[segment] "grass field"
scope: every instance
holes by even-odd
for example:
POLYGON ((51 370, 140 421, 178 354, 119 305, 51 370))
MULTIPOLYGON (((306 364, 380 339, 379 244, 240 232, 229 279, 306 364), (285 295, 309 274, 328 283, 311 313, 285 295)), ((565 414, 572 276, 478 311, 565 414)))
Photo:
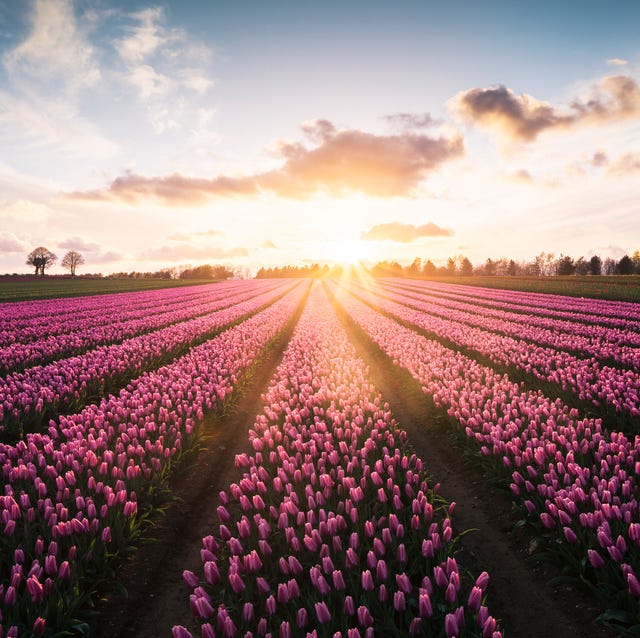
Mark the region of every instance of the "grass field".
POLYGON ((635 302, 640 302, 640 275, 614 276, 555 276, 551 277, 519 276, 512 277, 492 276, 447 277, 427 278, 430 280, 448 283, 504 289, 563 295, 635 302))
POLYGON ((204 280, 186 279, 182 280, 140 279, 79 278, 48 276, 42 277, 28 276, 0 276, 0 302, 20 301, 27 300, 125 292, 148 290, 163 288, 214 283, 214 280, 204 280))

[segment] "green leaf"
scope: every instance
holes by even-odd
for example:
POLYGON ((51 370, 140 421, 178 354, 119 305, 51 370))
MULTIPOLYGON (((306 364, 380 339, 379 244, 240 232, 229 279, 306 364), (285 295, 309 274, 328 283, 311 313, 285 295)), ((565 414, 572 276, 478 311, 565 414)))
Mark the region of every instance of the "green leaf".
POLYGON ((598 617, 598 621, 605 622, 615 621, 625 625, 629 625, 635 620, 632 614, 626 611, 619 609, 608 609, 602 614, 598 617))

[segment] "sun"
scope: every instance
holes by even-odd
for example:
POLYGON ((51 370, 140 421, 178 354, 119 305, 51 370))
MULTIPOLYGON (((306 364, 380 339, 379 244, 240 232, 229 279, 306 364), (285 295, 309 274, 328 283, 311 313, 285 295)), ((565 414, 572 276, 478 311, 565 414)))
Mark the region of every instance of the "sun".
POLYGON ((325 242, 324 259, 338 265, 354 265, 364 261, 371 260, 372 256, 371 248, 364 241, 357 239, 336 239, 325 242))

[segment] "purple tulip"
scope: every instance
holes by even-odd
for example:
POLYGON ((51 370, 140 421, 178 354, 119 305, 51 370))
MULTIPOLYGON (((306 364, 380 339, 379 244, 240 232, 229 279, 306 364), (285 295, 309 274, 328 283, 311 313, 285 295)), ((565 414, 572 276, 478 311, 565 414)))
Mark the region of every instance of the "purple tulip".
POLYGON ((368 627, 373 625, 373 618, 367 606, 361 605, 363 606, 358 607, 357 614, 359 624, 364 627, 368 627))
POLYGON ((331 615, 327 606, 325 602, 321 601, 314 604, 315 612, 319 623, 323 624, 327 623, 331 621, 331 615))
POLYGON ((445 635, 449 638, 456 638, 459 633, 459 628, 454 614, 448 613, 445 618, 445 635))

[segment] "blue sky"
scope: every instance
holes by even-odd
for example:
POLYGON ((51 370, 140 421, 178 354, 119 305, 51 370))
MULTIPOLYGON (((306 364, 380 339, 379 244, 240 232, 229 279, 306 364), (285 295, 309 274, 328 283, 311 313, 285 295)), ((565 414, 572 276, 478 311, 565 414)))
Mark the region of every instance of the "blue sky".
POLYGON ((61 256, 72 247, 85 253, 85 271, 153 270, 164 266, 220 262, 254 270, 261 265, 361 258, 411 260, 417 256, 437 261, 463 253, 475 263, 504 256, 528 260, 540 252, 619 257, 640 247, 637 228, 640 162, 640 48, 637 37, 639 2, 167 2, 161 3, 51 0, 0 3, 0 272, 24 272, 26 253, 41 244, 61 256))

